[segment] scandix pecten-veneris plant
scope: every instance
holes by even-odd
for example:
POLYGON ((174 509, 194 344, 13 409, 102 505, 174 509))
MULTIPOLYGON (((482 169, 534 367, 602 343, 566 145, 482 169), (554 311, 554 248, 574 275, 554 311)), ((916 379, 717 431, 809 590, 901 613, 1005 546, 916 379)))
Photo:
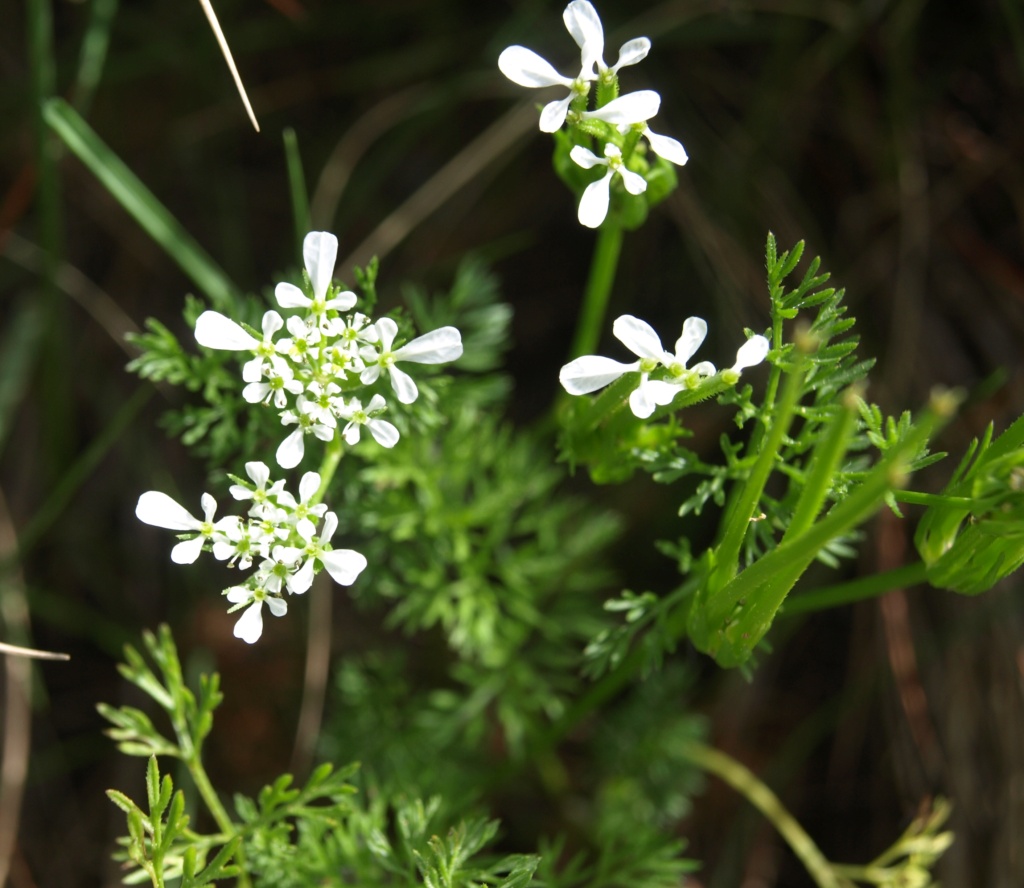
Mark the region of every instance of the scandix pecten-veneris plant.
MULTIPOLYGON (((103 708, 123 752, 149 757, 144 804, 112 791, 129 822, 122 855, 134 880, 199 886, 227 878, 254 885, 678 885, 691 867, 673 830, 693 792, 686 780, 695 767, 725 779, 771 819, 818 885, 928 885, 932 865, 948 844, 945 802, 926 808, 894 845, 867 865, 833 864, 753 773, 703 742, 700 721, 680 709, 678 646, 687 641, 725 667, 752 670, 779 615, 834 604, 844 591, 804 592, 795 588, 814 562, 835 564, 855 551, 859 529, 883 508, 919 507, 917 579, 965 594, 984 592, 1023 561, 1020 488, 1022 421, 973 445, 939 496, 911 489, 914 473, 938 458, 928 447, 956 408, 957 395, 939 391, 920 411, 889 417, 866 399, 870 360, 860 357, 852 319, 815 259, 801 267, 803 244, 781 251, 769 235, 764 328, 735 332, 735 354, 697 356, 708 327, 700 317, 679 317, 681 333, 669 350, 654 327, 633 315, 606 317, 622 241, 676 185, 676 167, 688 161, 680 141, 650 129, 661 102, 657 91, 619 89, 652 48, 643 36, 624 43, 611 67, 605 62, 604 29, 591 3, 568 4, 563 20, 580 53, 579 74, 566 76, 524 46, 508 47, 497 62, 516 85, 555 91, 540 112, 540 128, 554 139, 554 169, 575 197, 578 220, 596 231, 594 258, 573 341, 559 377, 564 391, 550 411, 562 460, 609 484, 643 471, 676 492, 680 512, 716 521, 712 544, 697 552, 686 538, 660 545, 680 567, 679 585, 654 592, 624 592, 600 609, 593 601, 608 582, 599 554, 615 531, 614 522, 564 497, 545 428, 513 431, 500 420, 506 391, 499 370, 509 318, 485 269, 467 260, 446 297, 412 293, 406 311, 376 315, 376 264, 354 271, 353 289, 335 283, 336 238, 327 232, 303 232, 303 274, 276 286, 273 305, 226 291, 186 303, 196 345, 180 343, 160 322, 151 322, 133 368, 145 377, 184 386, 202 399, 169 415, 168 425, 209 464, 243 514, 218 518, 216 497, 206 493, 195 510, 156 490, 140 494, 140 520, 179 533, 171 559, 190 564, 205 550, 234 573, 224 592, 236 637, 257 644, 267 612, 282 618, 298 596, 335 594, 316 577, 326 574, 362 603, 388 604, 390 622, 413 634, 436 628, 448 643, 444 674, 430 690, 411 685, 404 651, 342 665, 339 686, 354 722, 387 750, 364 771, 322 766, 295 788, 287 775, 230 809, 206 773, 201 752, 222 694, 215 674, 187 687, 169 631, 145 636, 144 653, 129 650, 123 672, 165 711, 171 731, 161 731, 141 709, 103 708), (481 813, 492 791, 536 771, 553 797, 564 783, 558 744, 598 711, 670 771, 656 780, 640 761, 617 784, 608 765, 590 811, 569 838, 538 829, 540 848, 505 856, 490 851, 498 826, 481 813), (698 406, 736 420, 718 458, 689 449, 685 409, 698 406), (177 791, 161 759, 178 759, 191 782, 177 791), (595 354, 609 330, 625 350, 616 357, 595 354)), ((71 111, 55 101, 48 119, 74 150, 89 150, 71 111)), ((861 580, 856 595, 879 594, 907 577, 861 580)), ((340 757, 349 726, 329 730, 340 757)))

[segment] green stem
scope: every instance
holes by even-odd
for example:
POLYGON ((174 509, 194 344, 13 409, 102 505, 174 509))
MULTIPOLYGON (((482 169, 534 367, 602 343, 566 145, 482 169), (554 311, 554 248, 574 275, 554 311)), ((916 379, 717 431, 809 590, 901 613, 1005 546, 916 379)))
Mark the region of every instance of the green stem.
POLYGON ((855 428, 857 413, 855 395, 848 391, 840 400, 840 404, 815 452, 799 499, 789 526, 783 538, 783 542, 797 537, 809 528, 817 518, 832 486, 834 477, 845 455, 855 428))
POLYGON ((692 762, 705 770, 718 776, 741 794, 765 816, 788 844, 819 888, 844 888, 844 882, 837 877, 830 863, 796 819, 788 812, 774 792, 743 765, 724 753, 700 743, 690 742, 681 747, 682 754, 692 762))
POLYGON ((782 615, 787 616, 818 611, 880 596, 895 589, 916 585, 925 581, 927 576, 927 568, 923 561, 867 577, 818 589, 802 594, 797 595, 786 602, 782 615))
POLYGON ((222 834, 230 838, 238 835, 238 828, 226 811, 213 786, 198 755, 193 755, 186 762, 186 766, 199 792, 222 834))
POLYGON ((343 447, 341 433, 336 431, 334 438, 327 444, 319 472, 321 479, 320 486, 309 505, 317 505, 322 501, 333 479, 343 453, 343 447))
POLYGON ((894 491, 894 497, 898 502, 926 506, 953 507, 971 509, 978 505, 979 500, 969 497, 948 496, 911 491, 894 491))
POLYGON ((600 340, 605 314, 616 272, 623 239, 623 228, 609 219, 599 230, 579 321, 568 359, 573 359, 580 356, 594 353, 600 340))
POLYGON ((802 390, 803 374, 798 367, 788 376, 780 402, 770 419, 768 435, 748 479, 743 485, 731 511, 726 520, 724 532, 716 551, 716 568, 711 580, 711 597, 737 574, 740 549, 755 510, 759 503, 765 485, 776 463, 777 454, 791 423, 802 390))

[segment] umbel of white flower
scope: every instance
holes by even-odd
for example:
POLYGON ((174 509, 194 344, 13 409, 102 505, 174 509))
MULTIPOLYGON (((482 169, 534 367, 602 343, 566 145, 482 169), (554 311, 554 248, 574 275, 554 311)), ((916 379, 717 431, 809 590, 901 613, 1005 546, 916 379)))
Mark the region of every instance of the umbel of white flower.
MULTIPOLYGON (((639 418, 649 418, 657 406, 666 406, 685 388, 698 388, 704 378, 716 375, 715 365, 705 361, 688 368, 687 363, 704 341, 708 326, 702 318, 692 317, 686 320, 673 352, 667 351, 653 328, 646 322, 630 315, 622 315, 613 322, 613 334, 639 359, 630 363, 622 363, 606 357, 590 355, 579 357, 561 368, 559 380, 570 395, 588 394, 607 386, 628 372, 640 372, 638 385, 629 396, 630 410, 639 418), (660 368, 665 370, 664 378, 652 379, 651 374, 660 368)), ((770 351, 770 343, 764 336, 754 335, 738 350, 733 367, 720 372, 723 378, 734 383, 743 370, 761 363, 770 351)))
POLYGON ((330 542, 339 520, 323 503, 314 503, 322 480, 316 472, 305 472, 300 482, 298 499, 285 490, 283 481, 270 482, 270 470, 264 463, 253 461, 244 466, 252 484, 238 478, 229 491, 235 500, 252 502, 245 517, 232 516, 213 522, 217 502, 206 492, 202 498, 204 520, 198 520, 172 498, 156 490, 141 494, 135 515, 146 524, 181 532, 184 539, 172 549, 171 558, 177 563, 193 563, 204 549, 210 550, 216 559, 246 571, 256 562, 257 570, 242 584, 231 586, 224 593, 232 605, 229 612, 245 609, 235 625, 234 635, 252 644, 262 635, 262 607, 265 603, 274 616, 283 616, 287 610, 286 594, 303 594, 311 587, 315 573, 325 569, 338 584, 352 585, 368 563, 363 555, 351 549, 334 549, 330 542))
POLYGON ((273 308, 263 315, 261 338, 235 321, 215 311, 204 311, 196 321, 195 340, 206 348, 251 353, 242 368, 243 396, 250 403, 275 407, 284 426, 293 426, 276 450, 276 461, 284 468, 295 468, 304 457, 307 434, 329 443, 339 432, 339 419, 346 424, 341 433, 349 444, 359 441, 358 425, 366 425, 374 440, 384 447, 394 447, 400 436, 395 426, 379 417, 388 409, 384 395, 371 392, 369 405, 364 412, 358 399, 345 400, 357 387, 374 385, 382 375, 388 377, 392 391, 401 403, 410 404, 418 398, 418 385, 397 363, 439 364, 457 360, 463 352, 460 330, 449 325, 396 345, 398 326, 390 317, 374 321, 359 313, 344 314, 355 307, 357 296, 332 284, 338 244, 334 234, 313 231, 304 238, 303 257, 311 296, 291 283, 279 283, 274 292, 280 309, 301 311, 285 319, 273 308), (273 340, 284 327, 289 336, 273 340))
POLYGON ((609 172, 586 188, 579 207, 579 221, 588 227, 595 228, 601 225, 607 215, 613 173, 619 173, 626 190, 635 195, 647 189, 641 173, 629 169, 635 139, 627 144, 626 137, 633 131, 646 141, 653 152, 673 164, 684 165, 688 159, 685 149, 676 139, 652 131, 647 122, 659 111, 660 95, 652 90, 643 90, 615 97, 590 110, 586 110, 591 84, 597 82, 611 86, 611 95, 617 95, 618 72, 623 68, 638 63, 647 56, 651 45, 647 37, 634 38, 621 46, 617 62, 609 68, 604 61, 604 36, 602 23, 593 5, 585 0, 574 0, 564 9, 563 22, 581 51, 581 72, 574 78, 563 76, 548 62, 531 50, 517 45, 506 48, 499 56, 498 65, 503 74, 518 85, 530 88, 561 86, 570 90, 567 97, 545 104, 540 117, 540 130, 554 133, 568 122, 577 143, 571 154, 572 160, 586 169, 607 164, 609 172), (598 154, 577 142, 593 135, 597 140, 598 154), (594 120, 609 124, 604 136, 596 136, 592 126, 594 120))

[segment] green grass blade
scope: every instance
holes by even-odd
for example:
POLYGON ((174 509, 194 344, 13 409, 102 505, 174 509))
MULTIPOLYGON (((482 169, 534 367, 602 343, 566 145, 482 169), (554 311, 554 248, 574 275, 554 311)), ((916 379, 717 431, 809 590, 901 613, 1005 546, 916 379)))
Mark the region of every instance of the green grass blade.
POLYGON ((90 10, 90 17, 81 46, 79 61, 72 93, 72 100, 76 109, 84 115, 88 113, 92 100, 101 78, 109 47, 111 29, 118 6, 118 0, 93 0, 90 10))
POLYGON ((163 248, 215 307, 230 312, 236 289, 225 273, 185 230, 167 209, 97 135, 79 114, 64 100, 55 98, 47 101, 43 108, 44 119, 65 144, 90 170, 111 194, 149 235, 163 248))
POLYGON ((305 236, 311 229, 311 219, 309 198, 295 130, 290 127, 284 130, 282 134, 285 152, 289 186, 296 237, 296 248, 295 255, 302 256, 302 243, 305 236))

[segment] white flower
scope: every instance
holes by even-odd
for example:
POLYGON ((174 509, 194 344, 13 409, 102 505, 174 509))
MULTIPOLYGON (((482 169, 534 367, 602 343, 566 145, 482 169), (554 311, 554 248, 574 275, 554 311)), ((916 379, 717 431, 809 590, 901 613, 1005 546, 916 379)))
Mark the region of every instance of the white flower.
POLYGON ((224 536, 214 541, 213 548, 213 555, 218 560, 228 562, 228 566, 232 568, 236 564, 243 570, 251 567, 254 554, 262 553, 262 539, 264 535, 257 525, 244 522, 236 517, 233 522, 224 528, 224 536))
MULTIPOLYGON (((277 409, 284 409, 287 405, 286 391, 296 395, 303 393, 303 384, 294 378, 294 373, 289 364, 278 355, 273 355, 266 359, 258 358, 253 360, 263 362, 259 368, 261 375, 266 377, 266 381, 251 381, 242 389, 242 397, 249 403, 269 403, 272 398, 277 409)), ((246 367, 252 366, 253 362, 249 362, 246 367)))
POLYGON ((386 402, 381 395, 375 394, 364 411, 359 399, 354 398, 339 411, 339 415, 349 421, 342 431, 343 437, 351 446, 359 442, 362 425, 366 426, 375 440, 385 448, 393 448, 399 439, 398 429, 392 424, 376 416, 386 408, 386 402))
POLYGON ((321 503, 312 506, 310 502, 320 489, 321 477, 317 472, 310 472, 304 473, 299 485, 299 497, 298 501, 290 494, 285 491, 282 495, 282 502, 291 512, 288 521, 292 524, 303 539, 308 540, 315 534, 315 524, 311 517, 321 519, 328 509, 327 504, 321 503))
POLYGON ((317 405, 300 395, 297 401, 297 411, 288 410, 281 414, 282 425, 297 424, 297 428, 278 446, 275 456, 278 463, 282 468, 291 469, 298 465, 304 454, 304 434, 311 433, 324 442, 333 440, 336 428, 336 419, 329 413, 322 422, 315 420, 310 414, 317 410, 317 405))
POLYGON ((287 582, 289 590, 296 594, 301 594, 308 590, 312 584, 316 562, 319 561, 337 583, 348 586, 354 583, 358 576, 367 565, 366 557, 351 549, 333 549, 329 542, 338 526, 336 513, 328 512, 325 517, 323 527, 318 537, 312 537, 304 548, 280 546, 275 548, 275 557, 284 562, 293 562, 304 557, 305 561, 287 582))
POLYGON ((275 595, 270 595, 262 588, 251 589, 243 586, 237 586, 227 589, 224 593, 230 602, 236 606, 228 612, 236 610, 240 607, 249 604, 235 624, 233 635, 252 645, 260 638, 263 630, 262 605, 265 601, 274 616, 283 616, 287 610, 287 602, 275 595))
POLYGON ((604 79, 610 79, 609 75, 616 75, 620 68, 638 63, 645 58, 650 49, 650 41, 647 37, 633 38, 620 47, 617 63, 610 68, 606 65, 603 58, 604 42, 603 26, 593 5, 585 0, 574 0, 566 8, 563 14, 563 19, 568 30, 582 50, 583 70, 592 73, 596 63, 598 74, 604 79))
POLYGON ((620 149, 609 142, 604 148, 605 158, 599 158, 590 150, 580 145, 574 146, 569 156, 579 165, 587 169, 600 165, 608 166, 608 172, 600 179, 588 185, 581 198, 578 210, 578 218, 581 224, 590 228, 598 228, 606 218, 610 199, 610 183, 614 174, 619 174, 627 191, 635 195, 643 193, 647 187, 647 182, 642 176, 625 168, 623 164, 620 149))
POLYGON ((691 317, 685 321, 681 335, 675 345, 675 354, 665 350, 657 334, 648 323, 629 315, 622 315, 613 323, 613 333, 628 349, 641 359, 633 363, 626 364, 598 356, 583 356, 562 367, 559 378, 566 391, 574 395, 586 394, 597 390, 613 382, 626 372, 641 371, 640 385, 631 393, 629 400, 631 411, 639 418, 648 418, 657 406, 669 405, 680 389, 680 384, 694 384, 701 377, 713 375, 716 369, 708 362, 702 362, 688 370, 686 364, 706 337, 707 324, 701 318, 691 317), (649 379, 649 374, 659 366, 665 367, 674 376, 674 381, 649 379))
POLYGON ((588 77, 584 68, 576 79, 563 76, 545 60, 534 52, 522 46, 516 45, 505 48, 499 57, 498 66, 504 75, 518 85, 530 88, 538 88, 559 85, 569 88, 569 94, 563 99, 550 102, 542 109, 539 125, 541 131, 551 133, 558 131, 564 122, 571 102, 579 96, 585 96, 589 90, 588 80, 594 80, 593 76, 588 77))
POLYGON ((253 517, 261 516, 265 507, 269 506, 273 508, 272 503, 276 497, 282 494, 285 483, 283 479, 273 483, 268 490, 267 486, 270 478, 270 471, 266 464, 259 461, 252 461, 245 464, 245 471, 256 486, 252 489, 241 484, 234 484, 229 489, 230 495, 237 501, 253 500, 253 506, 249 513, 253 517))
POLYGON ((321 330, 316 326, 311 326, 297 316, 288 317, 286 324, 290 337, 281 339, 277 344, 277 351, 286 355, 297 364, 302 364, 312 347, 318 344, 321 339, 321 330))
POLYGON ((313 299, 309 298, 297 287, 289 283, 279 283, 275 289, 275 297, 282 308, 306 308, 318 328, 323 329, 326 322, 325 313, 330 310, 345 311, 353 307, 357 300, 355 294, 349 291, 339 293, 332 299, 327 298, 331 285, 337 254, 338 240, 333 234, 326 232, 309 232, 304 239, 303 246, 304 263, 313 291, 313 299))
POLYGON ((254 349, 256 353, 255 357, 244 365, 242 375, 243 381, 249 383, 258 382, 263 374, 265 363, 273 360, 276 356, 276 348, 272 340, 273 335, 285 325, 281 316, 275 310, 269 310, 263 315, 262 324, 263 339, 257 343, 254 349))
POLYGON ((600 76, 606 82, 613 80, 620 68, 637 63, 646 56, 650 48, 650 41, 643 37, 630 40, 620 48, 618 60, 610 69, 603 60, 604 42, 603 26, 593 5, 585 0, 573 0, 563 12, 563 22, 581 51, 581 69, 576 78, 565 77, 544 59, 532 51, 521 46, 510 46, 499 55, 498 64, 503 74, 518 85, 530 88, 561 86, 569 88, 569 95, 564 99, 553 101, 543 108, 540 120, 540 129, 545 132, 554 132, 561 128, 573 99, 588 95, 589 84, 600 76))
POLYGON ((461 335, 457 328, 448 326, 437 329, 414 339, 395 351, 390 350, 399 329, 394 320, 385 317, 376 322, 376 330, 379 337, 379 347, 365 346, 359 351, 366 364, 360 375, 360 380, 365 385, 371 384, 378 379, 382 369, 389 373, 392 387, 401 403, 408 404, 414 402, 419 394, 416 384, 406 373, 395 366, 397 362, 408 362, 424 364, 438 364, 458 359, 463 353, 461 335))
POLYGON ((136 509, 136 516, 145 523, 166 529, 187 532, 197 532, 196 536, 178 543, 171 551, 171 560, 179 564, 190 564, 196 561, 205 543, 219 537, 234 519, 225 517, 214 524, 213 518, 217 505, 213 497, 205 492, 201 499, 204 515, 203 521, 198 520, 169 496, 159 491, 147 491, 140 496, 136 509))

